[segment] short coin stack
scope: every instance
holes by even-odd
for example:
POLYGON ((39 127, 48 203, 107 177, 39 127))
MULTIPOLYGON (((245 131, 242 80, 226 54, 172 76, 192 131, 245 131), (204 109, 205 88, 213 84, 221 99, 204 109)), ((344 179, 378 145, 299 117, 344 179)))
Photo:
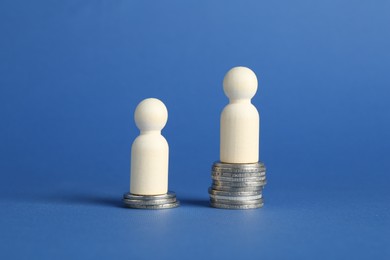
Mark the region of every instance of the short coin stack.
POLYGON ((263 206, 263 201, 262 190, 266 183, 265 169, 264 164, 260 162, 256 163, 236 164, 217 162, 215 162, 212 167, 211 175, 212 179, 212 185, 209 189, 210 201, 211 206, 216 208, 235 209, 246 209, 259 208, 263 206))
POLYGON ((179 202, 176 198, 176 194, 173 192, 168 192, 167 194, 157 195, 136 195, 129 193, 125 193, 123 197, 123 201, 126 207, 132 208, 143 209, 166 209, 171 208, 178 207, 180 203, 179 202))

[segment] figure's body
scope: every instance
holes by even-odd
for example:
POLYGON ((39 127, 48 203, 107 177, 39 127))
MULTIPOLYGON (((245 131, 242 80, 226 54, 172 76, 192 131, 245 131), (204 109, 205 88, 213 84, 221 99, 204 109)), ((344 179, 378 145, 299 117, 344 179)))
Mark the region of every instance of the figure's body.
POLYGON ((254 163, 259 161, 259 125, 260 123, 259 114, 255 106, 251 105, 251 98, 255 95, 257 88, 257 80, 256 76, 250 69, 243 67, 235 67, 228 72, 224 79, 224 89, 225 93, 229 98, 230 102, 223 110, 221 115, 220 142, 220 161, 227 163, 254 163))
POLYGON ((134 140, 131 151, 131 172, 130 193, 140 195, 153 195, 166 194, 168 190, 168 173, 169 147, 167 141, 161 134, 161 130, 166 124, 168 115, 166 107, 160 100, 151 98, 142 101, 137 107, 135 113, 136 126, 140 129, 140 135, 134 140))

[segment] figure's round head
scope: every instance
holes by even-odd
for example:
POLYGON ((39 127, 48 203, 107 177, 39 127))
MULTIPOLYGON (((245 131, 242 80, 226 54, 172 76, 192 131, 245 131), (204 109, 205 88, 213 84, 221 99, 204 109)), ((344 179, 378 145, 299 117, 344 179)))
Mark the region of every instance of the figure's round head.
POLYGON ((138 128, 142 131, 161 131, 167 123, 168 116, 168 112, 166 107, 163 102, 158 99, 154 98, 148 98, 140 102, 136 108, 134 115, 135 122, 138 128))
POLYGON ((227 97, 232 100, 246 99, 250 99, 256 94, 258 83, 257 78, 254 72, 248 68, 244 67, 235 67, 230 69, 225 76, 223 81, 223 85, 224 91, 227 97))

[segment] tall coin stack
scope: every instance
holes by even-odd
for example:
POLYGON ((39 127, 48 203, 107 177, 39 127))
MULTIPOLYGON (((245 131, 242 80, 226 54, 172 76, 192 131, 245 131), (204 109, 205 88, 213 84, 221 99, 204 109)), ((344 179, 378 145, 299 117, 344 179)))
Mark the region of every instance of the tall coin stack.
POLYGON ((262 192, 266 182, 265 169, 264 164, 260 162, 256 163, 239 163, 235 164, 229 163, 215 162, 212 167, 211 173, 212 181, 212 185, 209 189, 210 201, 211 206, 216 208, 233 209, 248 209, 259 208, 263 206, 263 197, 262 192))

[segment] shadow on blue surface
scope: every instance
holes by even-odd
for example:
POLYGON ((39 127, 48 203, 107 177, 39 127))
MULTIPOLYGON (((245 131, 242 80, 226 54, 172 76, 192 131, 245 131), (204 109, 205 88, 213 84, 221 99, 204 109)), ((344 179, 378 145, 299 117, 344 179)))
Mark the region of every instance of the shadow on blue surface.
POLYGON ((106 196, 99 194, 77 194, 69 192, 70 193, 46 194, 27 193, 15 195, 7 196, 7 194, 2 194, 2 199, 18 202, 37 204, 44 204, 67 205, 92 206, 113 207, 120 208, 124 208, 120 197, 112 196, 106 196))
POLYGON ((58 203, 76 205, 91 205, 96 206, 113 207, 117 207, 124 208, 123 204, 120 198, 116 197, 112 197, 99 195, 99 196, 87 194, 74 194, 70 195, 52 196, 46 198, 46 200, 47 201, 58 203))
MULTIPOLYGON (((1 194, 2 199, 10 200, 28 203, 39 204, 73 205, 74 206, 78 205, 81 206, 99 206, 103 207, 126 208, 123 204, 120 196, 86 193, 77 193, 70 191, 63 191, 61 192, 40 194, 35 192, 32 192, 20 194, 1 194)), ((208 199, 192 197, 185 197, 179 196, 178 198, 182 206, 201 207, 210 207, 208 199)))
POLYGON ((188 198, 179 198, 181 205, 185 206, 187 205, 199 207, 210 207, 209 205, 209 201, 204 199, 188 198))

